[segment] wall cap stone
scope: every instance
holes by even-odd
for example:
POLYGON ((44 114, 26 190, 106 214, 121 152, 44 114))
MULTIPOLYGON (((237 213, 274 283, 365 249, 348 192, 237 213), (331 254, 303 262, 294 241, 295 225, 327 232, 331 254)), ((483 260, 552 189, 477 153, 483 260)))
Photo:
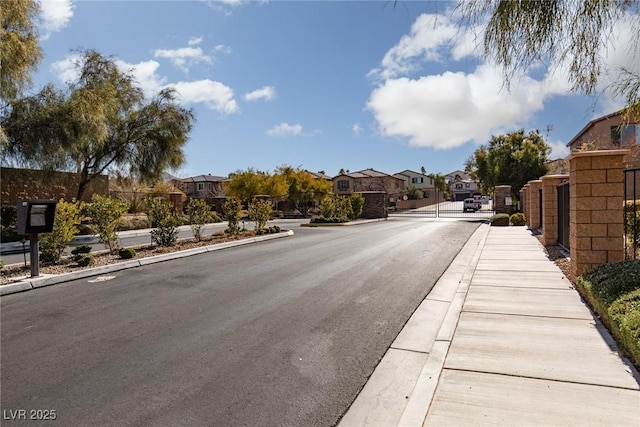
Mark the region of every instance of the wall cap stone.
POLYGON ((567 160, 571 160, 575 158, 584 157, 607 156, 611 156, 618 155, 623 156, 629 153, 631 151, 628 149, 617 149, 613 150, 605 150, 583 151, 579 151, 571 153, 567 160))
POLYGON ((541 180, 556 179, 569 179, 571 175, 567 174, 557 174, 555 175, 546 175, 541 177, 541 180))

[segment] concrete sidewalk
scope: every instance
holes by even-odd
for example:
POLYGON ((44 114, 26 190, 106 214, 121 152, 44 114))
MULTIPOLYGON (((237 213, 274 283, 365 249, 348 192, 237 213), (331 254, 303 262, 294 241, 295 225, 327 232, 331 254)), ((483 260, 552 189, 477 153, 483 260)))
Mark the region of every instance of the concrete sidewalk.
POLYGON ((640 374, 617 354, 615 343, 608 332, 590 311, 557 266, 547 258, 538 240, 524 227, 492 227, 482 224, 410 319, 389 349, 361 392, 340 422, 338 426, 467 426, 471 425, 532 426, 640 426, 640 374))

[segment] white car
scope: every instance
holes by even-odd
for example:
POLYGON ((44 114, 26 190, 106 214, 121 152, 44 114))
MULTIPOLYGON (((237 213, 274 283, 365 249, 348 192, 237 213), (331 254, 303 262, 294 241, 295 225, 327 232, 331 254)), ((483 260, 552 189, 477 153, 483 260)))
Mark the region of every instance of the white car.
POLYGON ((468 198, 463 200, 463 212, 469 212, 467 211, 475 212, 480 209, 481 209, 481 202, 477 201, 472 198, 468 198))

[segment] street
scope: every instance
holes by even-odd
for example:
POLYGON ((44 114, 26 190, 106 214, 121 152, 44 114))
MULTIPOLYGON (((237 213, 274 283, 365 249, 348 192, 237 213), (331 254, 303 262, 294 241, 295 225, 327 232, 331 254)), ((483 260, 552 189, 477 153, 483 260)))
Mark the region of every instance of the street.
MULTIPOLYGON (((3 411, 53 410, 60 425, 112 425, 333 426, 352 402, 397 334, 475 229, 479 222, 397 219, 356 226, 325 228, 295 228, 295 236, 113 273, 101 281, 84 279, 1 298, 1 404, 3 411)), ((3 425, 30 424, 30 420, 3 420, 3 425)))

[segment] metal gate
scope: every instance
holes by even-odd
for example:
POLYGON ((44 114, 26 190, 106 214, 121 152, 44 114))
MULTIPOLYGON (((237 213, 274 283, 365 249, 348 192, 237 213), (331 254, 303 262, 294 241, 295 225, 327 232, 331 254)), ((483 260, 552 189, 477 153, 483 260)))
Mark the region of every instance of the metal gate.
POLYGON ((630 169, 624 171, 624 227, 625 259, 640 259, 640 168, 630 169))
POLYGON ((418 208, 400 209, 390 209, 387 216, 394 217, 411 217, 434 218, 470 218, 468 219, 481 218, 488 219, 495 214, 493 204, 493 200, 485 196, 480 200, 480 208, 474 211, 464 209, 464 201, 457 201, 445 200, 442 193, 437 191, 433 200, 426 206, 418 208))
POLYGON ((569 182, 565 182, 557 186, 557 202, 558 216, 557 214, 558 222, 558 244, 566 249, 570 249, 569 242, 569 228, 570 224, 569 219, 569 182))

